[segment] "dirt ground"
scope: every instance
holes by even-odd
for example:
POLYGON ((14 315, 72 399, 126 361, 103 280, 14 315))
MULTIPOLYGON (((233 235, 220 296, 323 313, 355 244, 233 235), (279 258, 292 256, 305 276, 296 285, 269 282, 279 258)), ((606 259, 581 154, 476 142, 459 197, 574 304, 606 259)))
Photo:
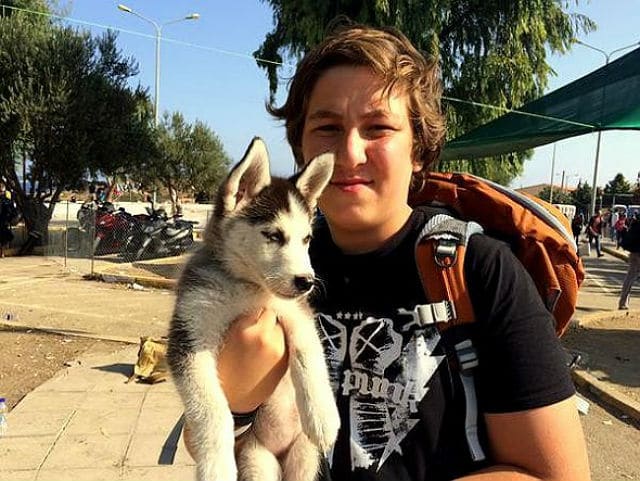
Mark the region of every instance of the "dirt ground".
POLYGON ((80 357, 87 352, 96 353, 112 353, 128 345, 124 343, 72 336, 66 336, 28 328, 19 328, 0 325, 0 383, 0 397, 6 397, 9 411, 28 393, 38 386, 52 377, 67 365, 72 365, 78 362, 80 357))
POLYGON ((602 318, 596 321, 587 322, 581 327, 569 330, 562 339, 563 344, 566 348, 579 350, 582 355, 581 366, 589 370, 591 374, 600 380, 612 384, 615 388, 640 403, 640 349, 640 316, 627 315, 620 317, 602 318))

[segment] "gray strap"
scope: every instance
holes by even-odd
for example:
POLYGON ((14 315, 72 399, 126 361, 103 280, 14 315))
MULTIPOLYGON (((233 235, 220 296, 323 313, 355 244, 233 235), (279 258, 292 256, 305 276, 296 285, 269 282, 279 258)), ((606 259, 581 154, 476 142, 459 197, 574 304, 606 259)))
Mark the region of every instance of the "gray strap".
POLYGON ((472 235, 483 232, 482 227, 477 223, 473 221, 467 222, 450 216, 445 214, 437 214, 427 221, 418 237, 418 242, 426 238, 444 239, 455 240, 460 244, 467 245, 469 239, 472 235))
POLYGON ((421 327, 443 322, 448 322, 456 318, 456 313, 454 305, 451 301, 446 300, 434 303, 420 305, 416 305, 413 310, 409 310, 402 308, 397 309, 399 314, 408 315, 412 316, 412 321, 402 327, 402 331, 407 331, 414 325, 421 327))
POLYGON ((456 352, 460 366, 459 373, 465 396, 466 409, 465 420, 465 430, 467 442, 471 456, 474 461, 481 461, 487 458, 479 441, 477 421, 478 415, 476 391, 472 369, 478 365, 478 358, 475 349, 470 340, 465 340, 455 345, 456 352))

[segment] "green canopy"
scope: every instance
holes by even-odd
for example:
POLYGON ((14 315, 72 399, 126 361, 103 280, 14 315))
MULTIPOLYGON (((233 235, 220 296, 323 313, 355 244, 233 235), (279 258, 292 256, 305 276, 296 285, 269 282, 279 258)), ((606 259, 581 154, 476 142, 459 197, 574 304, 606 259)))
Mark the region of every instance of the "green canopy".
POLYGON ((441 157, 446 160, 485 157, 521 151, 563 139, 600 130, 619 129, 640 129, 640 48, 565 86, 523 106, 519 111, 530 113, 534 116, 511 112, 477 128, 447 143, 441 157))

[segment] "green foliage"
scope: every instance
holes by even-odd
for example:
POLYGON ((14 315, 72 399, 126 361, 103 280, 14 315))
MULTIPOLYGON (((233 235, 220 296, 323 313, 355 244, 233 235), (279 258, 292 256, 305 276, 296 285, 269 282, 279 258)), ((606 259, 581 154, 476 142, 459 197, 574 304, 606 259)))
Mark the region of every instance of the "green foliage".
POLYGON ((640 204, 640 182, 636 184, 632 192, 633 195, 632 200, 633 204, 640 204))
MULTIPOLYGON (((572 193, 562 191, 554 187, 552 198, 552 203, 557 204, 568 204, 572 205, 575 203, 575 199, 572 193)), ((541 191, 537 194, 539 198, 548 202, 550 198, 550 187, 548 186, 541 191)))
POLYGON ((28 22, 34 24, 34 23, 42 25, 50 23, 46 14, 50 13, 49 3, 45 0, 2 0, 0 3, 0 18, 4 18, 8 19, 12 17, 21 17, 28 22), (33 12, 41 12, 46 15, 31 15, 27 18, 17 9, 26 10, 33 12))
MULTIPOLYGON (((588 183, 579 183, 573 192, 563 192, 556 188, 553 189, 552 203, 557 204, 562 204, 575 205, 577 209, 577 212, 582 212, 584 213, 589 212, 592 190, 588 183)), ((548 185, 538 193, 536 196, 548 202, 550 197, 550 189, 548 185)), ((601 191, 597 194, 601 195, 601 191)))
POLYGON ((624 194, 631 193, 632 187, 630 183, 626 179, 622 173, 618 173, 612 180, 608 182, 604 189, 604 194, 624 194))
POLYGON ((587 182, 583 183, 579 183, 573 193, 574 202, 578 209, 584 212, 589 212, 592 196, 593 190, 589 184, 587 182))
POLYGON ((226 176, 230 163, 230 159, 225 151, 221 141, 209 127, 200 121, 196 121, 193 125, 186 122, 181 113, 176 112, 171 115, 165 113, 158 128, 156 155, 150 158, 148 162, 142 165, 137 176, 150 185, 156 178, 169 190, 174 210, 179 203, 180 194, 188 192, 192 194, 200 192, 212 193, 220 182, 226 176))
POLYGON ((0 102, 0 174, 5 176, 23 210, 28 229, 45 229, 56 202, 64 189, 76 186, 89 174, 101 173, 109 175, 125 171, 154 146, 146 91, 139 89, 133 90, 127 86, 128 79, 138 73, 134 60, 123 57, 116 47, 116 34, 108 33, 98 38, 71 29, 33 20, 34 16, 16 12, 11 16, 0 19, 0 102), (16 171, 15 158, 27 159, 26 172, 30 187, 25 191, 16 171), (45 201, 49 203, 47 216, 43 209, 45 201))
MULTIPOLYGON (((446 96, 506 108, 516 108, 538 97, 543 93, 552 70, 547 61, 547 53, 566 53, 580 33, 595 30, 595 24, 585 16, 568 12, 569 3, 555 0, 517 0, 501 2, 470 0, 377 0, 371 3, 355 0, 261 0, 273 9, 274 26, 254 54, 257 59, 265 59, 272 62, 256 61, 267 72, 272 100, 278 87, 278 63, 301 56, 323 38, 326 26, 338 15, 345 15, 356 21, 375 26, 393 26, 402 30, 420 50, 440 59, 446 96)), ((522 171, 523 162, 531 153, 520 153, 515 155, 496 158, 442 163, 441 169, 470 171, 506 184, 522 171), (494 166, 482 166, 492 162, 494 166)), ((446 105, 450 138, 454 138, 501 115, 502 111, 457 102, 446 105)))

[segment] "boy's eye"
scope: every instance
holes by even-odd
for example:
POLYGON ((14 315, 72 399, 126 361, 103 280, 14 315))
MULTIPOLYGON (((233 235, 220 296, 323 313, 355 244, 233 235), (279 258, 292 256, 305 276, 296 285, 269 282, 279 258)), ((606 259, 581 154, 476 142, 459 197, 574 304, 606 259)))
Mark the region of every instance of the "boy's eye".
POLYGON ((375 124, 371 126, 370 125, 369 129, 371 132, 378 133, 383 133, 389 131, 395 130, 391 125, 387 124, 375 124))
POLYGON ((323 124, 316 126, 314 130, 320 132, 336 132, 340 130, 339 126, 335 124, 323 124))
POLYGON ((268 231, 264 230, 266 231, 261 231, 261 233, 269 242, 273 242, 277 243, 281 245, 284 245, 285 241, 284 235, 282 231, 278 230, 272 231, 268 231))

